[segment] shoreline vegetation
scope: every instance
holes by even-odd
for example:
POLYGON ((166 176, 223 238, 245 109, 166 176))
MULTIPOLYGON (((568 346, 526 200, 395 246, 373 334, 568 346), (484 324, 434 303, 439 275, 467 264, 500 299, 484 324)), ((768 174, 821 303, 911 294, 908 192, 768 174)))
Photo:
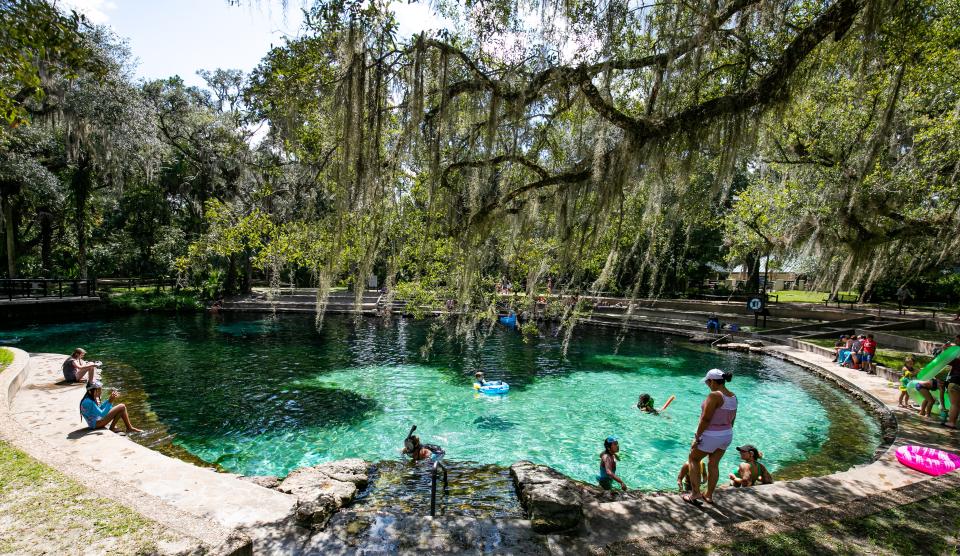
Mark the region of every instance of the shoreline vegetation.
POLYGON ((198 312, 204 310, 206 306, 202 299, 199 291, 191 289, 181 289, 177 291, 167 290, 157 291, 151 288, 108 293, 102 297, 104 301, 110 309, 119 311, 148 312, 198 312))
POLYGON ((4 370, 14 359, 14 355, 12 351, 8 349, 0 347, 0 371, 4 370))

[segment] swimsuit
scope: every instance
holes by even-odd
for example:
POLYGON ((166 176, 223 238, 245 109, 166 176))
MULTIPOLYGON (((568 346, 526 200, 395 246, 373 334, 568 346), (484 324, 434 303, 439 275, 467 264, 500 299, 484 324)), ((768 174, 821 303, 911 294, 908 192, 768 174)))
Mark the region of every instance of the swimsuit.
MULTIPOLYGON (((612 478, 607 473, 607 472, 601 455, 600 468, 600 473, 597 478, 600 485, 603 489, 608 490, 612 489, 612 478)), ((615 475, 616 469, 616 459, 614 456, 610 455, 612 462, 612 470, 615 475)))
MULTIPOLYGON (((697 449, 708 454, 720 450, 726 450, 732 441, 733 435, 733 422, 735 418, 738 404, 736 396, 726 396, 722 394, 723 403, 714 413, 707 428, 703 433, 697 445, 697 449)), ((706 399, 701 405, 702 411, 705 407, 706 399)))
MULTIPOLYGON (((749 484, 741 482, 741 486, 754 486, 760 478, 760 474, 759 465, 757 462, 749 463, 750 467, 750 480, 749 484)), ((739 466, 734 473, 736 477, 742 479, 739 466)))
POLYGON ((75 364, 75 359, 72 357, 63 362, 62 369, 64 378, 66 382, 72 383, 78 381, 77 372, 75 364))

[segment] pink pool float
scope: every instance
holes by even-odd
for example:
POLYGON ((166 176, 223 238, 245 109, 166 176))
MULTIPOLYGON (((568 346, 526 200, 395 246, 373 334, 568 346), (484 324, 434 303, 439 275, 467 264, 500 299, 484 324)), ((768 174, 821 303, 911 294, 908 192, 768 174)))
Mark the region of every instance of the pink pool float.
POLYGON ((938 476, 960 468, 960 456, 934 448, 912 445, 907 445, 897 449, 895 453, 897 459, 903 464, 909 467, 934 476, 938 476))

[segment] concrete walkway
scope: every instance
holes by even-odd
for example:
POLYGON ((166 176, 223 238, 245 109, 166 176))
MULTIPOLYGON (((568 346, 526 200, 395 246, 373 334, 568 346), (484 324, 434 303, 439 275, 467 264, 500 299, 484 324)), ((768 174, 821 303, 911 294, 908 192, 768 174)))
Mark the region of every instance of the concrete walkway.
POLYGON ((89 431, 81 421, 78 406, 84 394, 84 385, 62 384, 61 364, 65 356, 49 354, 34 354, 31 358, 32 371, 9 407, 13 419, 42 443, 52 447, 81 467, 89 466, 117 479, 118 488, 130 488, 154 496, 183 511, 201 518, 213 520, 226 528, 240 530, 253 540, 254 551, 258 553, 296 552, 309 535, 291 523, 296 501, 294 497, 250 483, 236 479, 234 475, 219 473, 168 457, 107 430, 89 431))

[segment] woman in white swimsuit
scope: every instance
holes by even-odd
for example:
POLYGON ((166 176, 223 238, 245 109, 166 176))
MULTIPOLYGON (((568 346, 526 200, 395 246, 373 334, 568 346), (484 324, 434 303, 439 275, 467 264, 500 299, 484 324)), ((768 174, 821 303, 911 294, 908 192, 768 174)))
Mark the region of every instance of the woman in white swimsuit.
POLYGON ((717 369, 711 369, 706 375, 704 381, 711 391, 701 406, 702 410, 701 416, 691 448, 688 461, 691 487, 691 492, 683 495, 683 501, 700 506, 703 500, 713 504, 713 494, 719 479, 719 462, 726 450, 732 442, 734 425, 737 409, 737 397, 724 385, 732 380, 733 374, 717 369), (708 478, 706 493, 700 494, 700 462, 704 457, 708 457, 707 471, 708 478))

